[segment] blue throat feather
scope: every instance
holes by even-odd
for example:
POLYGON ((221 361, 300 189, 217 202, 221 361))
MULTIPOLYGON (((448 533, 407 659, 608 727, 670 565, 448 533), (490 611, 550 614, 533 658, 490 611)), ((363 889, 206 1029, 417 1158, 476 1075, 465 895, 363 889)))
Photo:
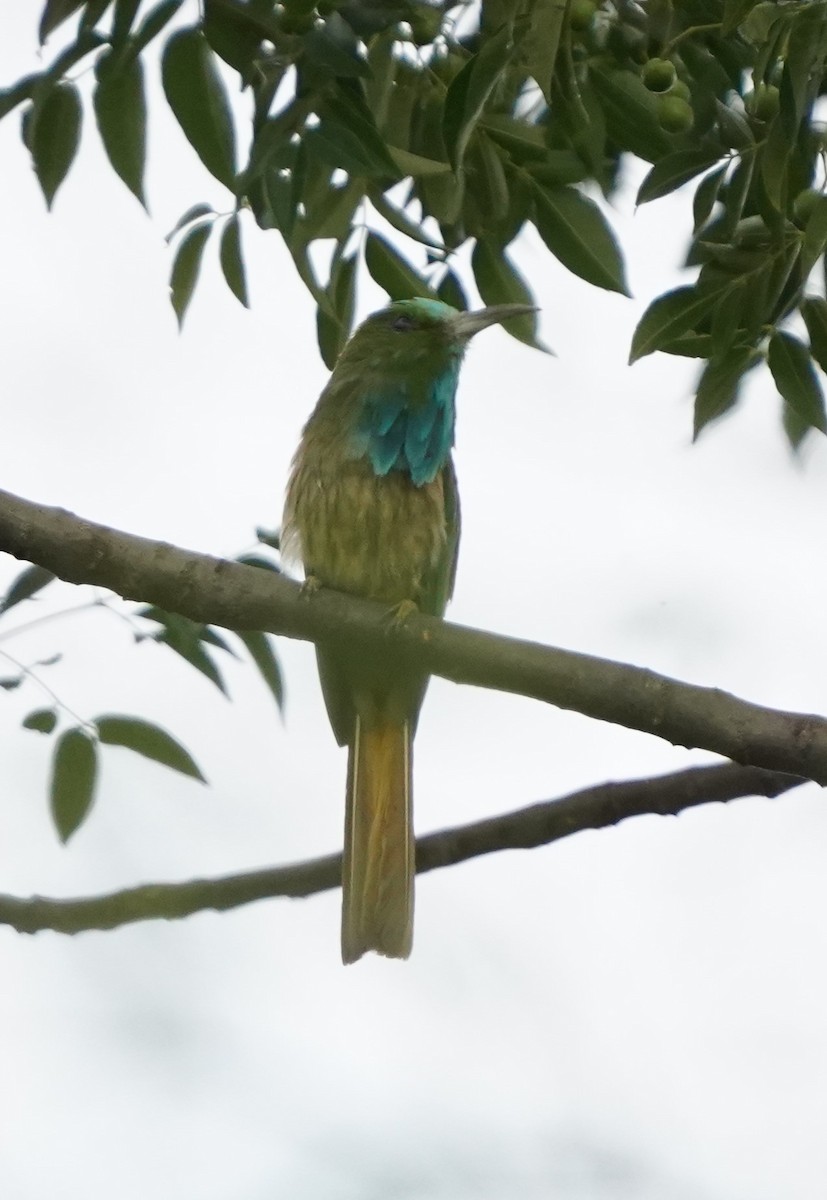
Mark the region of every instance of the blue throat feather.
POLYGON ((413 397, 408 383, 394 380, 385 390, 368 393, 364 398, 363 409, 354 440, 354 452, 357 457, 368 457, 376 474, 383 476, 394 470, 408 473, 415 486, 422 486, 433 481, 446 464, 454 441, 455 405, 460 359, 458 355, 450 358, 443 371, 424 391, 424 395, 413 397))

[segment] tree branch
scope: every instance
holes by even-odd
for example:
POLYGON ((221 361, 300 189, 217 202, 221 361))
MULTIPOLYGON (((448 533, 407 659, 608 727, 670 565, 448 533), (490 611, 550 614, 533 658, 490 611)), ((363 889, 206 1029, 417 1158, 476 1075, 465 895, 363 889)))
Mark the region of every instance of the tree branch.
MULTIPOLYGON (((721 802, 752 795, 775 797, 800 785, 805 780, 780 773, 729 764, 695 768, 652 779, 607 783, 493 818, 428 835, 417 840, 416 861, 419 874, 501 850, 535 848, 586 829, 605 828, 629 817, 647 814, 675 815, 687 808, 715 801, 721 802)), ((27 899, 0 894, 0 922, 26 934, 47 929, 67 934, 95 929, 106 930, 142 920, 182 918, 207 909, 225 911, 258 900, 279 896, 304 897, 340 886, 341 855, 336 854, 298 864, 206 880, 194 880, 176 884, 151 884, 90 898, 59 900, 37 896, 27 899)))
POLYGON ((740 763, 788 773, 827 783, 827 721, 818 716, 773 710, 744 701, 722 691, 679 682, 646 669, 458 626, 417 614, 400 627, 389 624, 384 606, 325 589, 309 597, 293 582, 269 572, 130 535, 0 492, 0 550, 44 566, 66 581, 104 586, 129 599, 142 600, 198 621, 236 629, 263 630, 305 640, 346 639, 367 649, 381 641, 384 650, 452 681, 511 692, 661 737, 677 745, 703 748, 740 763))

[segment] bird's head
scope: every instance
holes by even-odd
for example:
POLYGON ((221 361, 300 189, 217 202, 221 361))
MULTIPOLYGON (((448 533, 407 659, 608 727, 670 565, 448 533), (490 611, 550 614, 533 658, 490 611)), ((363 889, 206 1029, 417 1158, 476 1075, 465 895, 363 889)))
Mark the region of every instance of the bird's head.
POLYGON ((409 378, 419 376, 433 379, 458 364, 470 339, 478 332, 493 324, 535 311, 531 306, 519 304, 502 304, 471 312, 461 312, 443 302, 430 298, 418 297, 396 301, 367 318, 354 334, 343 353, 341 364, 356 366, 370 374, 375 370, 384 374, 402 373, 409 378))
POLYGON ((535 310, 521 303, 500 305, 464 313, 430 297, 399 300, 367 318, 350 339, 337 363, 322 402, 323 411, 334 410, 350 424, 350 454, 355 458, 367 457, 377 475, 383 476, 392 471, 405 471, 417 486, 431 482, 446 463, 453 443, 455 415, 454 402, 461 360, 470 337, 491 325, 535 310))

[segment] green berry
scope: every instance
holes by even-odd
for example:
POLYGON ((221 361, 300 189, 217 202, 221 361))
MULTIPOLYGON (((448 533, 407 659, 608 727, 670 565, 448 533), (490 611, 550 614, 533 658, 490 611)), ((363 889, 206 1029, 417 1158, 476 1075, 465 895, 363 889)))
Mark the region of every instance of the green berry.
POLYGON ((596 0, 573 0, 569 12, 569 24, 574 31, 583 32, 589 28, 597 8, 596 0))
POLYGON ((672 95, 667 95, 660 98, 657 113, 659 123, 664 130, 673 133, 684 133, 690 130, 694 122, 693 110, 686 100, 672 95))
POLYGON ((779 87, 761 82, 753 93, 746 98, 745 105, 748 112, 763 122, 770 122, 779 111, 780 99, 779 87))
POLYGON ((674 64, 669 60, 655 58, 649 60, 644 67, 642 73, 642 79, 645 86, 649 91, 660 93, 667 92, 675 82, 676 74, 674 64))
POLYGON ((691 98, 691 92, 689 87, 681 78, 676 80, 669 92, 670 96, 677 97, 689 102, 691 98))

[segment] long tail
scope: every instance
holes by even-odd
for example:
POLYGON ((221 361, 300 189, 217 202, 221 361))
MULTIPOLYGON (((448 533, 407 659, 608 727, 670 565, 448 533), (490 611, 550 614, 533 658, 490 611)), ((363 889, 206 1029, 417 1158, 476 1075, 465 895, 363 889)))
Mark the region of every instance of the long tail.
POLYGON ((410 722, 367 728, 356 718, 354 739, 349 748, 343 876, 342 953, 343 963, 355 962, 369 949, 390 957, 407 958, 411 951, 413 928, 415 849, 412 821, 411 770, 411 731, 410 722))

